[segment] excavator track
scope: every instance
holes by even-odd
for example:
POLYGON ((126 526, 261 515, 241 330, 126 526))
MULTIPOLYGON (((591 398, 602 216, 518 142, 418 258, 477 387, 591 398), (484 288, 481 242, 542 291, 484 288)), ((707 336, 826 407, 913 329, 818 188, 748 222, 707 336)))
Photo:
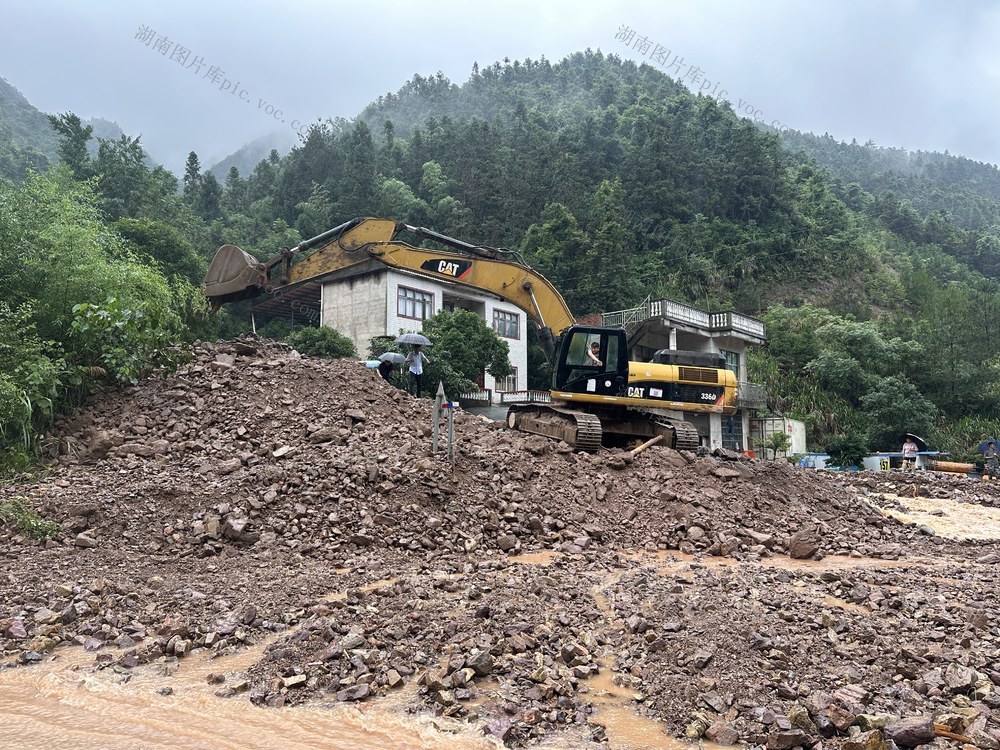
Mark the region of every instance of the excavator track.
POLYGON ((700 445, 700 437, 694 425, 683 420, 671 419, 664 417, 655 417, 653 420, 658 427, 671 429, 673 433, 672 447, 676 450, 686 450, 695 451, 700 445))
POLYGON ((512 405, 508 411, 507 421, 509 428, 562 440, 577 450, 595 452, 601 447, 602 433, 601 420, 592 414, 568 408, 552 405, 531 404, 533 405, 512 405))

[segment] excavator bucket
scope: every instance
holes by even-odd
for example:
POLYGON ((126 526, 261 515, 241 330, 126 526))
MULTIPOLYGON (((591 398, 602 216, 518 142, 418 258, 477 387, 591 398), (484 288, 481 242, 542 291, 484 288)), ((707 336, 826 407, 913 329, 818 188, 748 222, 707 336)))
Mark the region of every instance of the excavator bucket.
POLYGON ((268 283, 266 266, 238 247, 230 244, 222 246, 217 252, 210 266, 204 281, 205 294, 215 310, 226 302, 255 297, 264 292, 268 283))

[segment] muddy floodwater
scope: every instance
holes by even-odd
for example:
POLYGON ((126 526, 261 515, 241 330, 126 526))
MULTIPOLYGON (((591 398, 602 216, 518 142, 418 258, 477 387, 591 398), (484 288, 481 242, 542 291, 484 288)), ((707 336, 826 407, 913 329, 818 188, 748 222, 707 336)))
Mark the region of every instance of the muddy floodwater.
POLYGON ((497 747, 467 729, 442 732, 428 719, 397 718, 387 711, 363 710, 353 707, 269 709, 254 708, 247 700, 226 701, 200 691, 179 689, 171 696, 162 696, 149 686, 114 683, 103 674, 65 671, 53 664, 0 672, 0 746, 8 750, 47 750, 55 746, 84 750, 110 748, 126 750, 186 750, 276 748, 291 750, 352 750, 359 747, 375 750, 435 750, 447 748, 477 750, 497 747))
MULTIPOLYGON (((258 655, 258 648, 234 657, 190 662, 169 679, 149 668, 135 670, 127 678, 110 670, 93 671, 92 657, 77 649, 64 649, 53 658, 33 667, 0 670, 0 748, 7 750, 49 750, 55 746, 84 750, 248 750, 278 748, 293 750, 493 750, 504 746, 457 721, 405 714, 402 699, 389 699, 379 704, 343 705, 270 709, 254 707, 246 699, 224 700, 214 696, 206 682, 207 674, 228 668, 242 668, 258 655)), ((696 745, 668 737, 659 722, 639 715, 634 708, 634 695, 613 683, 609 672, 590 685, 599 721, 607 727, 610 743, 600 746, 576 735, 551 738, 543 747, 561 750, 583 748, 692 750, 696 745)))
POLYGON ((988 507, 965 503, 960 503, 946 498, 910 497, 889 494, 885 496, 897 501, 905 508, 905 512, 889 509, 884 512, 905 522, 912 522, 931 527, 938 534, 948 538, 959 539, 991 540, 1000 538, 1000 508, 988 507))

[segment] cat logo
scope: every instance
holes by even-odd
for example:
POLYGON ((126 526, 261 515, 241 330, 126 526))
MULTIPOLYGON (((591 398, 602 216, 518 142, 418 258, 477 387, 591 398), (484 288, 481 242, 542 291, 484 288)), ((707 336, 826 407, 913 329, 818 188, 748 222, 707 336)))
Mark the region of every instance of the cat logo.
POLYGON ((463 277, 472 267, 472 261, 456 259, 430 259, 421 264, 421 269, 434 273, 458 279, 463 277))

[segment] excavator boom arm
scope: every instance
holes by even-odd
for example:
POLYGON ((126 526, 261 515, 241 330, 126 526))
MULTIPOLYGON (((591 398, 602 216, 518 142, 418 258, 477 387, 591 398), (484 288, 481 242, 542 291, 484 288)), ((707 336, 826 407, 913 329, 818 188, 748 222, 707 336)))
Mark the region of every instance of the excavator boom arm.
POLYGON ((322 277, 371 260, 377 261, 387 266, 492 294, 518 307, 537 323, 542 343, 551 361, 555 354, 554 337, 575 321, 560 293, 542 276, 522 262, 502 259, 503 251, 471 245, 433 232, 384 219, 362 218, 341 225, 278 255, 265 263, 260 263, 234 245, 222 246, 214 259, 205 280, 205 294, 217 306, 232 300, 249 298, 322 277), (439 251, 396 241, 396 235, 405 229, 418 236, 447 244, 458 251, 439 251), (317 247, 311 254, 302 257, 303 253, 317 247))

